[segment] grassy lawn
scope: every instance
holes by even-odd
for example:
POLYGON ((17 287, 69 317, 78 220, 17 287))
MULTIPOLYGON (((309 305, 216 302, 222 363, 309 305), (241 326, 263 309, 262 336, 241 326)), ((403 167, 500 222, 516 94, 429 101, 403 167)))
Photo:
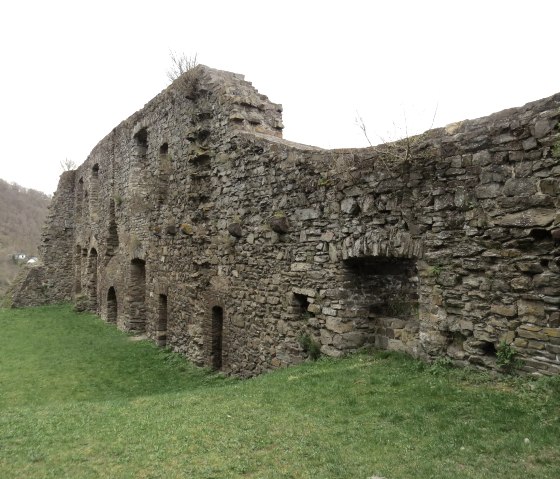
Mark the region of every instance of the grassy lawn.
POLYGON ((324 359, 243 381, 228 379, 191 366, 181 358, 144 342, 137 342, 91 315, 72 313, 67 306, 0 311, 0 478, 350 478, 366 479, 375 475, 387 478, 560 478, 560 380, 497 379, 483 373, 426 366, 403 356, 383 353, 356 356, 338 361, 324 359))

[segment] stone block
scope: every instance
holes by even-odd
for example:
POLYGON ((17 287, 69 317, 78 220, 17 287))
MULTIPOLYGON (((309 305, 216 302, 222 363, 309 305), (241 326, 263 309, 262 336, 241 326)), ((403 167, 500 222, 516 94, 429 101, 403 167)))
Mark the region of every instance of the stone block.
POLYGON ((321 306, 318 304, 310 304, 307 309, 308 311, 309 312, 313 314, 317 314, 321 313, 321 306))
POLYGON ((520 271, 533 274, 542 273, 544 269, 541 264, 537 261, 521 261, 516 263, 515 262, 515 267, 520 271))
POLYGON ((340 205, 340 210, 344 213, 351 215, 357 214, 360 210, 359 206, 355 198, 351 197, 348 197, 343 200, 342 201, 340 205))
POLYGON ((286 234, 289 230, 289 222, 285 216, 276 216, 269 219, 270 228, 275 232, 279 234, 286 234))
POLYGON ((497 225, 525 228, 535 227, 537 226, 544 227, 550 225, 554 220, 556 216, 556 210, 548 209, 530 209, 516 213, 508 214, 496 220, 497 225))
POLYGON ((535 180, 530 178, 509 178, 505 183, 503 191, 503 194, 507 196, 529 196, 535 193, 537 189, 536 188, 535 180))
POLYGON ((522 146, 525 151, 534 149, 535 148, 538 146, 537 140, 533 137, 530 137, 522 142, 522 146))
POLYGON ((301 221, 305 221, 319 218, 320 214, 318 210, 310 208, 307 208, 303 209, 299 209, 295 211, 295 217, 301 221))
POLYGON ((517 308, 516 304, 492 304, 490 309, 492 313, 494 313, 503 316, 509 317, 513 317, 517 315, 517 308))
POLYGON ((333 338, 333 344, 343 349, 354 349, 359 347, 363 345, 365 341, 366 337, 363 332, 349 332, 338 335, 333 338))
POLYGON ((294 272, 300 272, 307 271, 311 269, 311 264, 307 263, 298 262, 296 263, 292 263, 290 266, 290 270, 294 272))
POLYGON ((543 330, 542 330, 545 335, 549 337, 560 338, 560 328, 543 328, 543 330))
POLYGON ((480 199, 484 199, 495 198, 501 194, 502 185, 498 183, 490 183, 488 184, 480 185, 475 188, 475 193, 476 197, 480 199))
POLYGON ((335 347, 328 345, 323 345, 321 348, 321 353, 325 355, 330 357, 337 358, 342 357, 344 353, 339 349, 335 347))
POLYGON ((331 317, 327 317, 325 321, 325 327, 331 331, 338 333, 344 333, 352 331, 353 327, 353 323, 350 321, 345 322, 339 319, 331 317))
POLYGON ((243 328, 245 325, 244 315, 238 314, 236 314, 229 317, 233 325, 240 328, 243 328))
POLYGON ((544 333, 525 330, 520 329, 518 332, 518 335, 523 338, 530 339, 541 340, 543 341, 547 339, 547 337, 544 333))
POLYGON ((539 180, 539 188, 540 192, 546 195, 556 195, 560 193, 560 180, 553 178, 547 178, 539 180))
POLYGON ((528 316, 538 318, 544 318, 545 314, 544 307, 542 303, 536 301, 522 300, 518 300, 517 303, 518 315, 521 317, 528 316))
POLYGON ((296 294, 300 294, 306 296, 310 298, 315 298, 317 293, 316 289, 311 288, 307 288, 293 287, 292 292, 296 294))
POLYGON ((550 133, 558 122, 554 120, 546 118, 547 119, 540 119, 535 122, 534 126, 531 127, 532 134, 536 139, 540 139, 550 133))
POLYGON ((489 165, 492 161, 492 157, 490 152, 485 150, 486 151, 480 151, 474 154, 472 160, 473 165, 478 166, 484 166, 489 165))
POLYGON ((233 236, 237 238, 242 238, 243 234, 242 228, 240 223, 230 223, 227 228, 229 233, 233 236))
POLYGON ((330 316, 337 316, 337 310, 334 309, 329 307, 323 307, 321 311, 323 315, 330 316))

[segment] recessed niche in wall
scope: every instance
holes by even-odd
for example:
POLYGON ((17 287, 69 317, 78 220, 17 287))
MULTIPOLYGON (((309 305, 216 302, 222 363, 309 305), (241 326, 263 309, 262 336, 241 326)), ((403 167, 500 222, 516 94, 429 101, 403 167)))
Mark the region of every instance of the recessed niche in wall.
POLYGON ((343 278, 341 295, 344 299, 346 318, 351 321, 353 331, 362 335, 360 341, 356 340, 354 344, 373 344, 381 348, 392 348, 396 341, 402 341, 402 337, 399 333, 405 329, 414 330, 418 324, 418 291, 416 261, 410 258, 398 258, 374 256, 359 257, 350 259, 344 261, 345 273, 343 278))
POLYGON ((90 208, 90 216, 97 214, 98 204, 99 178, 99 166, 96 162, 92 168, 90 184, 90 200, 89 204, 90 208))
POLYGON ((159 346, 165 346, 167 342, 167 328, 168 302, 167 295, 161 294, 159 295, 158 310, 158 322, 156 334, 156 341, 159 346))
POLYGON ((118 314, 118 307, 116 293, 115 288, 111 286, 108 291, 107 296, 107 321, 111 323, 116 323, 118 314))
POLYGON ((84 183, 83 178, 80 178, 78 182, 78 186, 76 192, 76 217, 77 219, 81 219, 82 213, 84 193, 84 183))
POLYGON ((131 260, 128 293, 128 321, 130 330, 144 331, 146 318, 145 305, 146 276, 145 261, 138 258, 131 260))
POLYGON ((163 203, 167 196, 169 177, 171 173, 172 167, 171 162, 171 158, 169 154, 169 150, 168 143, 163 143, 160 147, 159 151, 158 174, 158 199, 159 203, 163 203))
POLYGON ((497 353, 496 347, 494 343, 489 341, 484 341, 480 342, 483 343, 478 347, 485 356, 495 357, 497 353))
POLYGON ((375 256, 348 259, 344 263, 346 267, 346 287, 351 293, 351 300, 359 304, 361 308, 367 307, 370 313, 374 315, 407 318, 417 316, 418 310, 417 276, 416 261, 408 258, 395 258, 375 256))
POLYGON ((117 252, 119 247, 119 243, 118 230, 116 221, 115 216, 115 204, 113 200, 110 200, 109 207, 109 222, 107 231, 107 235, 106 256, 114 256, 117 252))
POLYGON ((223 356, 223 308, 219 306, 213 306, 211 313, 212 314, 211 321, 211 362, 212 368, 218 370, 222 368, 223 356))
POLYGON ((96 248, 91 248, 88 258, 87 270, 88 282, 88 296, 90 301, 90 305, 91 309, 95 311, 97 308, 97 277, 98 257, 96 248))
POLYGON ((148 133, 146 128, 142 128, 133 136, 135 151, 135 155, 142 158, 146 156, 148 145, 148 133))
POLYGON ((75 264, 75 278, 74 293, 77 295, 81 293, 82 287, 81 279, 82 271, 82 249, 80 245, 76 245, 74 258, 75 264))
POLYGON ((295 317, 303 318, 304 317, 311 317, 315 315, 307 310, 310 304, 309 299, 306 295, 297 293, 293 293, 292 300, 292 311, 295 317))

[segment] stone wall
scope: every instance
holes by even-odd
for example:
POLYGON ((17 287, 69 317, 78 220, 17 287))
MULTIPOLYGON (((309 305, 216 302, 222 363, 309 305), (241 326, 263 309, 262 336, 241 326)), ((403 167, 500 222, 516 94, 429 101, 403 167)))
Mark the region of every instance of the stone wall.
POLYGON ((404 351, 425 359, 446 356, 459 363, 496 367, 496 347, 503 340, 517 350, 527 372, 557 375, 560 371, 560 222, 558 193, 560 188, 560 95, 476 120, 462 122, 396 143, 365 149, 324 150, 282 140, 281 106, 271 103, 240 76, 200 66, 183 76, 105 137, 76 171, 64 174, 55 197, 42 245, 49 301, 59 301, 74 295, 87 295, 92 309, 121 328, 142 331, 159 344, 166 344, 196 362, 244 377, 305 359, 300 337, 307 335, 320 344, 322 353, 337 356, 367 345, 404 351))

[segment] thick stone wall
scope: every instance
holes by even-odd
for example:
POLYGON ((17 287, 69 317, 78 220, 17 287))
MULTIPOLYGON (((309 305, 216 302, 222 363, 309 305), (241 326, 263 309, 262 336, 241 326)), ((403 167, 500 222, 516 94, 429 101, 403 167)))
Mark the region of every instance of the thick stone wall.
POLYGON ((323 150, 282 140, 281 108, 259 93, 241 76, 200 66, 177 81, 115 129, 97 145, 82 166, 62 177, 43 240, 44 267, 49 271, 49 302, 86 294, 93 310, 121 328, 142 331, 159 344, 166 344, 197 362, 239 375, 250 375, 305 359, 303 335, 317 342, 325 355, 337 356, 367 345, 405 351, 424 359, 447 356, 457 362, 496 367, 496 347, 503 340, 517 350, 527 372, 557 375, 560 371, 560 223, 558 194, 560 187, 560 95, 480 119, 459 123, 395 143, 367 149, 323 150))

